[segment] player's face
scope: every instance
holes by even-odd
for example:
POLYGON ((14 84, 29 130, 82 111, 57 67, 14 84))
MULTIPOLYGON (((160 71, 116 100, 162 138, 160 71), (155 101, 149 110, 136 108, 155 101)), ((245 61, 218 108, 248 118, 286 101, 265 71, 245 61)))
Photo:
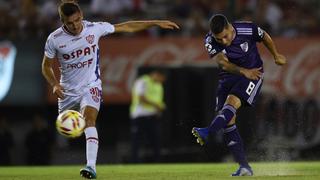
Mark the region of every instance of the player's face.
POLYGON ((157 74, 157 76, 156 81, 160 83, 164 83, 166 79, 165 75, 161 74, 157 74))
POLYGON ((160 83, 164 83, 166 79, 166 76, 164 74, 157 72, 156 72, 152 74, 152 76, 154 80, 155 81, 160 83))
POLYGON ((77 12, 73 14, 72 15, 67 17, 68 16, 64 16, 62 19, 62 21, 68 30, 68 31, 74 35, 76 35, 80 34, 83 28, 82 23, 83 17, 81 12, 77 12))
POLYGON ((228 46, 231 45, 232 42, 234 38, 235 33, 234 29, 230 23, 221 33, 215 34, 213 35, 216 41, 224 46, 228 46))

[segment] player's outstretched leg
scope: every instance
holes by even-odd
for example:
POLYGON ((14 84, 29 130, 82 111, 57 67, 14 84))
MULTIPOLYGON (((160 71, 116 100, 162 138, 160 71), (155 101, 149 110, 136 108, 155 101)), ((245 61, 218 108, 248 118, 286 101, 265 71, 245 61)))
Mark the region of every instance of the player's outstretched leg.
POLYGON ((201 145, 203 145, 206 143, 209 132, 211 133, 215 133, 226 126, 232 119, 235 115, 237 110, 231 105, 227 104, 222 108, 222 109, 220 114, 215 117, 209 126, 210 127, 204 128, 200 128, 194 127, 192 130, 192 134, 197 138, 197 142, 201 145))
POLYGON ((202 147, 205 143, 206 145, 207 139, 209 132, 208 128, 201 128, 193 127, 192 129, 192 133, 197 139, 197 143, 199 143, 202 147))
POLYGON ((88 166, 85 166, 87 167, 81 169, 80 171, 80 175, 85 178, 90 179, 95 179, 97 178, 96 173, 93 168, 92 168, 88 166))
POLYGON ((225 104, 222 109, 220 113, 214 118, 208 128, 210 132, 211 133, 215 133, 220 130, 227 126, 227 125, 232 119, 236 114, 237 110, 234 106, 227 104, 225 104))

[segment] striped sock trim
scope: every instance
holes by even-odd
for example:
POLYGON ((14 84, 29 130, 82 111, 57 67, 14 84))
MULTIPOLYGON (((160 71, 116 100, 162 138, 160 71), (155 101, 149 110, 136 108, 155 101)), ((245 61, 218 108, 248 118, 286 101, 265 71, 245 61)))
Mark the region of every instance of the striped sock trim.
POLYGON ((98 144, 99 142, 98 138, 94 137, 90 137, 85 140, 93 143, 98 144))
POLYGON ((233 131, 237 128, 236 125, 231 125, 233 126, 229 127, 223 129, 223 133, 228 133, 233 131))
POLYGON ((85 140, 94 140, 99 141, 98 138, 94 137, 89 137, 85 140))
POLYGON ((215 118, 219 118, 219 117, 224 119, 225 120, 226 120, 225 116, 222 114, 219 115, 215 118))
POLYGON ((224 105, 224 106, 221 111, 225 110, 226 109, 230 110, 233 114, 236 114, 236 109, 231 105, 228 104, 224 105))

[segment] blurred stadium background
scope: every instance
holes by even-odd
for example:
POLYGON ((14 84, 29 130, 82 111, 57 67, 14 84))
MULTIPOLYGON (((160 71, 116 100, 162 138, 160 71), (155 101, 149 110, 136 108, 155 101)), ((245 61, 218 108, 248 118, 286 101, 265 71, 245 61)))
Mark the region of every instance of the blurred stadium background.
MULTIPOLYGON (((238 125, 245 142, 250 161, 277 161, 320 160, 320 121, 319 117, 320 87, 320 10, 320 0, 285 0, 229 0, 223 1, 207 0, 80 0, 79 2, 84 11, 85 19, 96 21, 106 21, 117 23, 128 20, 149 19, 168 19, 176 22, 182 27, 180 31, 165 31, 155 28, 135 34, 112 35, 101 40, 101 64, 104 93, 104 100, 98 120, 98 128, 100 140, 98 163, 128 163, 130 159, 130 122, 129 117, 130 89, 133 81, 138 73, 149 66, 156 66, 165 70, 168 75, 168 80, 165 84, 166 101, 168 107, 162 119, 161 154, 161 162, 220 162, 229 161, 231 157, 225 148, 219 135, 212 138, 213 144, 203 149, 197 145, 190 131, 193 126, 204 126, 210 122, 214 114, 214 95, 217 82, 217 68, 214 62, 209 60, 203 45, 203 38, 207 31, 207 21, 213 13, 223 13, 231 20, 253 20, 272 35, 280 51, 285 54, 289 62, 286 67, 280 68, 274 65, 272 57, 261 47, 261 51, 265 64, 265 79, 261 97, 255 109, 243 108, 239 115, 238 125)), ((57 107, 55 97, 51 95, 51 89, 41 75, 41 65, 44 44, 48 34, 60 25, 57 10, 58 0, 0 0, 0 153, 1 165, 54 164, 84 164, 85 157, 84 138, 69 141, 57 134, 54 125, 57 114, 57 107)), ((141 155, 145 162, 149 162, 150 151, 145 148, 141 155)))

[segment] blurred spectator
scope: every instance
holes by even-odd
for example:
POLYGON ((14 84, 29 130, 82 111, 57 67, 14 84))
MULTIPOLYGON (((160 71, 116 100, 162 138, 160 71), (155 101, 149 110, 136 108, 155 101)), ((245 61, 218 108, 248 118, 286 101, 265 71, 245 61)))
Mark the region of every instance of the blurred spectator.
POLYGON ((192 11, 190 15, 187 19, 183 20, 185 21, 185 27, 183 31, 185 36, 199 36, 204 34, 208 31, 207 22, 207 21, 202 11, 192 11))
POLYGON ((207 7, 209 7, 209 12, 213 13, 210 15, 219 13, 221 14, 224 14, 228 16, 230 16, 230 12, 228 11, 228 7, 230 2, 228 1, 207 1, 207 7))
POLYGON ((10 12, 13 10, 10 10, 11 6, 11 4, 2 2, 0 2, 1 3, 0 8, 0 39, 9 39, 11 40, 17 37, 17 25, 16 20, 12 14, 10 12), (2 4, 3 3, 5 4, 2 4))
MULTIPOLYGON (((182 33, 177 33, 174 35, 187 36, 197 36, 204 33, 205 26, 203 24, 208 21, 212 14, 221 13, 232 19, 239 20, 249 20, 256 21, 264 29, 274 35, 278 35, 290 37, 305 35, 315 35, 319 33, 319 24, 320 14, 318 10, 320 6, 320 1, 308 0, 303 1, 295 0, 288 0, 284 1, 276 0, 233 0, 223 1, 201 0, 115 0, 83 0, 79 1, 75 0, 0 0, 0 36, 4 36, 11 39, 33 39, 38 38, 43 39, 54 29, 60 25, 57 10, 57 5, 62 1, 76 1, 81 4, 86 15, 85 19, 90 20, 99 19, 103 18, 107 21, 115 23, 122 21, 138 19, 169 19, 178 22, 182 27, 182 33)), ((162 36, 167 34, 158 29, 156 30, 152 29, 139 34, 146 36, 162 36)))
POLYGON ((319 17, 317 17, 317 10, 314 10, 319 8, 319 4, 315 4, 308 1, 309 3, 302 3, 298 1, 286 1, 281 3, 284 10, 284 19, 282 23, 282 29, 283 27, 282 35, 288 37, 294 37, 304 35, 310 35, 315 34, 319 32, 319 17))
POLYGON ((132 162, 137 163, 142 161, 139 156, 139 152, 142 147, 149 147, 146 145, 150 145, 153 153, 152 157, 151 162, 158 162, 160 154, 160 116, 165 107, 163 91, 163 84, 165 80, 165 75, 157 70, 154 70, 149 73, 141 76, 135 82, 132 89, 132 102, 130 108, 130 116, 132 120, 131 132, 132 136, 132 162))
POLYGON ((192 9, 191 5, 190 0, 177 0, 173 2, 171 8, 171 12, 169 12, 177 18, 185 19, 189 17, 192 10, 192 9))
POLYGON ((93 15, 93 16, 98 17, 108 18, 109 21, 113 19, 121 14, 122 14, 128 10, 129 10, 133 9, 133 5, 131 0, 93 0, 91 1, 90 10, 93 15))
POLYGON ((249 3, 248 7, 250 11, 255 12, 256 22, 261 25, 262 28, 268 32, 269 32, 274 35, 275 34, 279 34, 281 24, 283 16, 283 14, 282 10, 276 2, 277 1, 271 0, 251 0, 250 5, 249 3))
POLYGON ((240 12, 239 13, 239 19, 237 20, 244 21, 253 21, 254 15, 253 11, 252 11, 249 9, 245 9, 240 12))
POLYGON ((0 166, 3 165, 11 165, 11 150, 14 144, 13 140, 13 136, 11 132, 8 127, 7 123, 7 119, 4 117, 0 117, 0 146, 1 144, 0 153, 0 166))
POLYGON ((47 0, 40 6, 39 11, 39 27, 40 25, 39 36, 41 37, 45 37, 47 36, 55 29, 60 25, 60 20, 58 14, 57 7, 60 2, 60 0, 47 0))
POLYGON ((63 2, 78 2, 78 0, 60 0, 63 2))
POLYGON ((300 16, 299 9, 297 3, 292 1, 293 2, 287 2, 282 4, 283 7, 286 6, 286 8, 284 8, 284 19, 282 22, 282 35, 288 37, 293 37, 298 36, 299 32, 299 24, 298 24, 300 20, 298 19, 302 18, 300 16))
POLYGON ((21 0, 20 2, 18 18, 18 27, 20 31, 20 36, 22 39, 31 38, 37 38, 38 34, 39 25, 37 20, 39 16, 38 11, 38 7, 34 0, 21 0))
POLYGON ((52 147, 54 144, 54 140, 53 135, 49 130, 47 126, 46 122, 40 114, 35 114, 33 118, 32 124, 32 128, 27 134, 25 141, 26 146, 27 150, 27 164, 32 165, 49 165, 51 161, 51 153, 52 147))

